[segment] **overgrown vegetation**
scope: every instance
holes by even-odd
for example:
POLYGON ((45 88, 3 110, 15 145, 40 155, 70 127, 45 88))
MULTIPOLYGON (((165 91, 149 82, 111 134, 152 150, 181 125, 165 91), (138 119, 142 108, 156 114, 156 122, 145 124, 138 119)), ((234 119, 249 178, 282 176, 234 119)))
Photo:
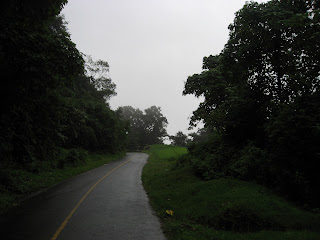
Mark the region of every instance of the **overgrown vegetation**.
POLYGON ((287 240, 315 240, 320 238, 320 214, 308 212, 297 207, 283 198, 276 195, 268 189, 260 185, 231 178, 222 178, 204 181, 197 176, 192 166, 188 164, 190 156, 186 155, 187 149, 179 147, 160 145, 152 145, 145 150, 151 156, 143 171, 142 180, 151 202, 153 208, 162 221, 162 226, 167 238, 176 240, 183 239, 203 239, 235 240, 233 239, 258 240, 276 239, 287 240), (165 210, 173 210, 173 216, 167 214, 165 210))
POLYGON ((170 144, 177 146, 186 147, 187 144, 189 139, 188 140, 188 136, 183 133, 182 131, 179 131, 175 134, 177 135, 169 136, 169 139, 173 142, 170 144))
POLYGON ((1 171, 0 194, 5 194, 11 191, 23 194, 34 188, 26 187, 36 174, 46 174, 48 168, 64 169, 65 167, 78 166, 86 159, 86 151, 105 153, 113 153, 122 152, 126 147, 126 140, 127 124, 121 120, 118 113, 111 110, 107 101, 112 96, 116 94, 115 85, 108 76, 109 66, 107 62, 101 60, 95 61, 88 57, 84 58, 70 38, 64 18, 59 14, 67 0, 23 1, 6 1, 2 6, 0 21, 0 70, 1 74, 0 91, 1 108, 0 115, 0 167, 1 171), (67 158, 56 161, 60 148, 70 149, 67 158))
POLYGON ((199 121, 203 121, 209 134, 205 141, 192 144, 188 147, 195 170, 205 179, 214 179, 224 176, 231 176, 245 180, 256 181, 272 188, 286 197, 309 209, 319 208, 320 198, 320 181, 317 164, 320 160, 320 83, 320 1, 311 1, 273 0, 266 3, 247 2, 236 14, 235 20, 230 26, 230 37, 221 54, 203 58, 203 72, 189 77, 185 85, 184 94, 192 94, 198 97, 203 96, 203 101, 193 115, 191 124, 195 125, 199 121))

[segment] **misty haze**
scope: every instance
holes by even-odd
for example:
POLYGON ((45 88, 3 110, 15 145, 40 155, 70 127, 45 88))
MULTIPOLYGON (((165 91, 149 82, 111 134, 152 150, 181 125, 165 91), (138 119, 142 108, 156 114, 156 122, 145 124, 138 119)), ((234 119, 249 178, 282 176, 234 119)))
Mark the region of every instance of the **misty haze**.
POLYGON ((320 179, 317 166, 320 159, 320 3, 316 0, 262 0, 249 2, 244 0, 217 1, 211 0, 118 0, 61 0, 25 1, 11 0, 2 4, 0 44, 1 74, 0 157, 0 239, 13 240, 73 239, 206 240, 267 240, 320 240, 320 179))

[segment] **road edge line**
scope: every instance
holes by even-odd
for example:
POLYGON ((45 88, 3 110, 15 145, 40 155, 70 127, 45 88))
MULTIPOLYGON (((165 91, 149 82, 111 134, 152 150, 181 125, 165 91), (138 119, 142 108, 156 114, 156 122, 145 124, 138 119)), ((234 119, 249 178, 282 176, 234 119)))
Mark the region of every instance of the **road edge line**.
POLYGON ((113 172, 131 160, 132 159, 129 159, 115 168, 113 169, 105 175, 91 187, 88 191, 81 199, 76 205, 73 209, 65 219, 53 236, 51 239, 52 240, 56 240, 57 238, 65 227, 72 216, 74 214, 81 204, 95 187, 104 179, 113 172))

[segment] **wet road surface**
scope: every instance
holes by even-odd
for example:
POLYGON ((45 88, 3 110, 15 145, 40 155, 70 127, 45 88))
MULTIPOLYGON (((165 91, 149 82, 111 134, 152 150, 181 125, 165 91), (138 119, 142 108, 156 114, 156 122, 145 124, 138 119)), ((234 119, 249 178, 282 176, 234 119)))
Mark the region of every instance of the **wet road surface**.
POLYGON ((0 238, 8 240, 47 240, 52 240, 56 239, 61 240, 137 240, 166 240, 160 228, 160 223, 152 211, 149 205, 147 196, 142 186, 141 177, 142 169, 147 160, 148 155, 143 153, 128 153, 126 156, 116 161, 79 175, 57 185, 42 193, 28 199, 19 207, 0 217, 0 238))

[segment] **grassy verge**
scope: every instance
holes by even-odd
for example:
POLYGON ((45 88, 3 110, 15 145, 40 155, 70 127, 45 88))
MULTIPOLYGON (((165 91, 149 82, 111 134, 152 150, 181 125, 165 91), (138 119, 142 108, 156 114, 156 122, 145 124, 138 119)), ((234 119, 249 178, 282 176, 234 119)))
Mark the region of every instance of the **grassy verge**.
POLYGON ((209 239, 230 240, 236 239, 255 240, 281 240, 313 240, 320 239, 320 214, 308 212, 301 210, 262 186, 256 184, 229 178, 224 178, 207 181, 203 181, 196 177, 191 167, 183 163, 183 155, 187 152, 184 148, 160 145, 153 145, 146 151, 150 156, 149 160, 144 169, 142 177, 144 186, 149 196, 153 208, 162 221, 162 227, 168 239, 203 240, 209 239), (166 210, 173 210, 173 215, 166 214, 166 210))
POLYGON ((61 149, 56 161, 57 162, 46 162, 40 163, 35 166, 28 169, 20 169, 14 168, 2 169, 1 173, 0 192, 0 212, 4 212, 18 204, 29 195, 35 192, 49 187, 71 177, 100 166, 106 163, 116 160, 125 154, 124 153, 120 153, 112 155, 110 154, 82 153, 78 151, 72 150, 61 149))

